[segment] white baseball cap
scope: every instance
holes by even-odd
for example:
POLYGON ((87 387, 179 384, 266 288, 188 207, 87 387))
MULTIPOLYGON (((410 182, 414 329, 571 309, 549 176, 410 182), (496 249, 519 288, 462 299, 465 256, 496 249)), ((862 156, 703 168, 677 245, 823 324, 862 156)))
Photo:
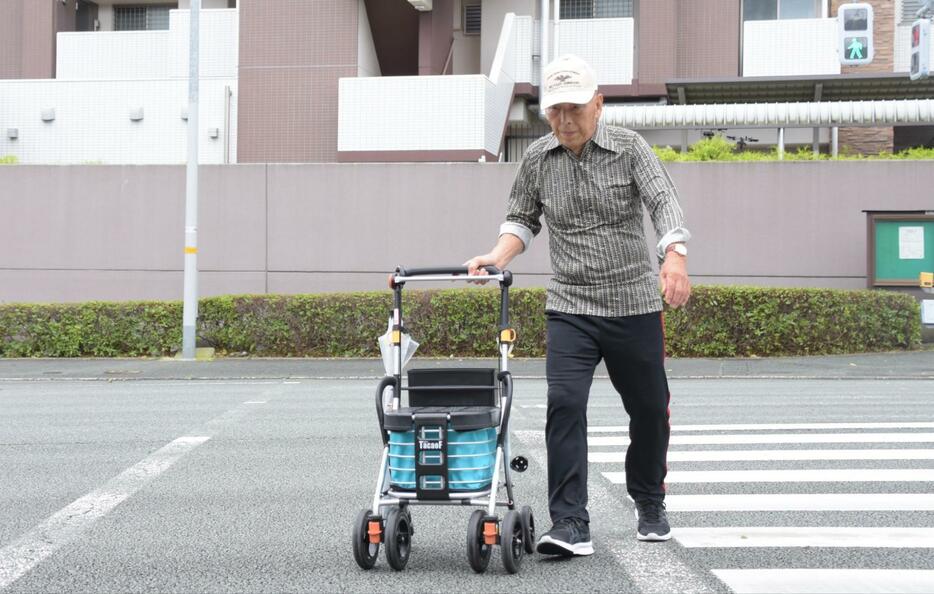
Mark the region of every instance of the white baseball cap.
POLYGON ((576 55, 566 54, 557 58, 547 65, 543 74, 544 78, 543 90, 541 98, 541 110, 560 103, 586 104, 591 101, 598 89, 595 71, 582 59, 576 55))

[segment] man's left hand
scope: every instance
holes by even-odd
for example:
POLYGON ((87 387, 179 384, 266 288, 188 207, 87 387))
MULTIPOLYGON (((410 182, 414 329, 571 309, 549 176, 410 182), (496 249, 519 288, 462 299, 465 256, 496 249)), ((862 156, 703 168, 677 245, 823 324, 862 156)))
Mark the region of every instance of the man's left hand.
POLYGON ((687 303, 691 292, 691 287, 686 268, 686 257, 669 250, 660 269, 661 285, 664 301, 672 307, 676 308, 687 303))

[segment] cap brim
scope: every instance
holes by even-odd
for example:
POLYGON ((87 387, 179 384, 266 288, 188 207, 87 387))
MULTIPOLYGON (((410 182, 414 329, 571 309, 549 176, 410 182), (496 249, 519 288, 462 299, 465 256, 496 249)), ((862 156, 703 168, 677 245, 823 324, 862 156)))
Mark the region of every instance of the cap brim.
POLYGON ((541 101, 541 109, 546 109, 557 104, 563 103, 582 104, 590 103, 596 93, 597 89, 590 89, 588 90, 576 90, 550 94, 546 94, 541 101))

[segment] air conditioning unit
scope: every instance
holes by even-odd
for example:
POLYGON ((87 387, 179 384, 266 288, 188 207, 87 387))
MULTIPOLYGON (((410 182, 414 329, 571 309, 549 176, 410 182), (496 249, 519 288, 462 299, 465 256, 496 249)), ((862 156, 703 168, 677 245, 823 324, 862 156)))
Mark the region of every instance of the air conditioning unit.
POLYGON ((417 10, 422 11, 432 11, 432 0, 408 0, 411 5, 417 10))

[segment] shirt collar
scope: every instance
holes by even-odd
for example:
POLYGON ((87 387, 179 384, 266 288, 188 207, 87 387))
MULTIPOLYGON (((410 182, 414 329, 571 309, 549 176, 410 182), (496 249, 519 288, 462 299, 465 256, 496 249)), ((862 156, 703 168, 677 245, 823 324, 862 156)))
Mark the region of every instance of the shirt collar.
MULTIPOLYGON (((618 153, 620 153, 621 149, 607 131, 607 127, 602 118, 598 123, 597 128, 592 138, 587 142, 592 142, 603 149, 618 153)), ((545 151, 550 151, 562 146, 552 131, 544 148, 545 151)))
POLYGON ((595 133, 591 140, 598 146, 606 150, 618 153, 622 152, 620 148, 608 132, 606 124, 601 119, 598 123, 596 132, 595 133))

